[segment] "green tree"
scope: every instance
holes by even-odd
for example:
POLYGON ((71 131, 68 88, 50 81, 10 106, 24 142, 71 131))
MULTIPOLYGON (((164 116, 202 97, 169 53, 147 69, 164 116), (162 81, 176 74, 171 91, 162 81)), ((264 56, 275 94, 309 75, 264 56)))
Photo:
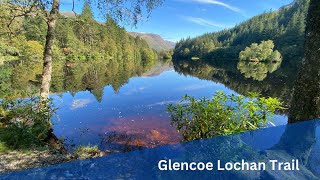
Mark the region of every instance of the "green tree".
POLYGON ((254 43, 250 45, 251 46, 245 48, 245 50, 241 51, 239 55, 239 59, 245 61, 243 60, 256 61, 281 61, 282 59, 281 54, 276 49, 274 52, 274 44, 272 40, 267 40, 269 41, 261 41, 261 43, 260 44, 254 43))
POLYGON ((91 46, 93 43, 93 38, 96 25, 93 15, 90 5, 88 1, 85 1, 82 11, 82 12, 78 18, 78 20, 76 28, 77 35, 78 35, 82 42, 91 46))
POLYGON ((46 37, 46 23, 44 19, 44 17, 39 15, 40 16, 30 17, 26 17, 23 23, 23 27, 25 32, 25 36, 27 40, 36 41, 38 41, 42 43, 40 44, 44 44, 46 37))

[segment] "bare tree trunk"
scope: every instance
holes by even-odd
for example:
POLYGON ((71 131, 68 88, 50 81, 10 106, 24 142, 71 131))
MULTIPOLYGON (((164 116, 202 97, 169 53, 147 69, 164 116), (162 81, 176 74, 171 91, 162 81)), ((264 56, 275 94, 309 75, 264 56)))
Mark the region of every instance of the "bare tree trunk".
POLYGON ((59 11, 59 7, 60 3, 59 0, 53 0, 52 7, 47 22, 48 27, 47 31, 46 42, 44 50, 43 65, 42 82, 40 92, 40 96, 42 101, 46 101, 48 99, 49 95, 51 79, 52 71, 52 61, 54 37, 55 29, 56 25, 56 21, 58 17, 59 11))
POLYGON ((47 137, 45 140, 45 142, 46 142, 54 149, 59 151, 60 153, 65 154, 68 152, 66 148, 64 146, 63 141, 62 141, 59 139, 57 137, 54 133, 52 128, 50 128, 48 132, 47 137))
MULTIPOLYGON (((53 0, 52 4, 52 8, 47 18, 47 23, 48 27, 47 31, 46 42, 44 49, 43 66, 42 78, 42 82, 40 92, 40 96, 41 100, 40 104, 40 108, 47 105, 47 101, 49 96, 51 80, 52 72, 52 66, 53 46, 55 34, 56 21, 58 17, 59 12, 60 0, 53 0)), ((63 142, 62 142, 57 138, 53 132, 53 131, 52 127, 49 127, 49 130, 47 136, 46 142, 48 142, 53 148, 58 150, 62 153, 66 153, 67 152, 63 145, 63 142)))
POLYGON ((308 14, 307 19, 306 35, 305 46, 305 54, 304 58, 299 74, 297 81, 294 87, 294 91, 289 114, 289 123, 314 119, 320 118, 320 0, 311 0, 308 14))

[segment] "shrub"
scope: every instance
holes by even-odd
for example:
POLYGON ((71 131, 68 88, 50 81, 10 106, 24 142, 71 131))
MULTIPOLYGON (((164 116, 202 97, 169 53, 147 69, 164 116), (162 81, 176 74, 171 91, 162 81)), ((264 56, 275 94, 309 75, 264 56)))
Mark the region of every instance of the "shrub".
POLYGON ((101 156, 103 153, 98 148, 98 146, 89 146, 91 145, 87 146, 82 145, 77 148, 76 147, 75 153, 80 156, 80 158, 84 159, 88 158, 101 156))
POLYGON ((8 100, 4 99, 0 101, 0 138, 1 144, 5 144, 9 148, 13 149, 34 148, 39 146, 44 145, 44 140, 47 138, 48 132, 51 126, 51 122, 50 120, 56 109, 52 105, 51 101, 48 102, 48 106, 39 108, 40 97, 31 97, 30 98, 24 99, 8 100))
POLYGON ((198 100, 192 97, 186 95, 182 104, 175 105, 169 104, 168 109, 171 116, 171 124, 175 126, 179 132, 181 131, 185 141, 187 141, 204 138, 208 138, 219 135, 224 135, 242 132, 249 130, 254 130, 265 126, 269 120, 269 117, 273 115, 277 109, 282 109, 282 103, 275 98, 271 98, 259 97, 259 95, 251 92, 247 99, 243 96, 227 95, 220 91, 217 91, 211 99, 203 98, 198 100))

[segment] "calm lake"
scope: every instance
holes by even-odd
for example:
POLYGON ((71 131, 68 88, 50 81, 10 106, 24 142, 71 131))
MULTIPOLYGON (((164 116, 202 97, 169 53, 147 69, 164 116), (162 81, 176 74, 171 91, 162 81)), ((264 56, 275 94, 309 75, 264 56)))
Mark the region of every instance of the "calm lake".
MULTIPOLYGON (((170 118, 167 112, 167 105, 172 104, 179 103, 186 94, 196 97, 211 97, 216 91, 220 90, 227 94, 245 94, 251 91, 258 92, 263 95, 277 97, 288 104, 289 93, 293 82, 292 75, 286 74, 286 69, 281 69, 281 65, 244 65, 240 65, 233 61, 223 63, 219 62, 209 63, 196 62, 191 61, 158 62, 146 71, 139 74, 134 74, 129 76, 119 84, 115 82, 109 83, 97 83, 102 87, 96 88, 92 88, 99 78, 95 79, 94 76, 89 78, 81 77, 78 84, 87 84, 82 88, 63 88, 67 90, 72 89, 72 92, 67 91, 62 93, 57 93, 51 96, 54 100, 54 104, 58 107, 57 116, 53 117, 54 125, 54 131, 57 136, 64 138, 66 144, 69 149, 79 145, 98 145, 100 149, 115 151, 129 151, 137 149, 156 147, 162 145, 179 143, 183 137, 170 124, 170 118)), ((270 126, 287 124, 287 117, 284 112, 273 117, 270 126)), ((66 83, 67 75, 63 76, 65 85, 70 86, 70 83, 66 83)), ((119 74, 109 77, 119 79, 119 74)), ((100 68, 109 68, 106 66, 96 66, 100 68)), ((130 71, 129 69, 123 69, 123 72, 130 71)), ((94 74, 92 69, 88 72, 94 74)))

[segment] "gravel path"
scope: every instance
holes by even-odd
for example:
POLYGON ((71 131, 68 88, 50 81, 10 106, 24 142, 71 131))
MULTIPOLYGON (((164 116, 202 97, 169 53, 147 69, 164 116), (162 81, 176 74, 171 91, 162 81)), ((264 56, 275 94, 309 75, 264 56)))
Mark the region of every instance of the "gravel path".
POLYGON ((18 151, 13 151, 8 153, 2 154, 0 154, 0 173, 4 173, 17 170, 21 170, 25 169, 41 167, 70 161, 76 159, 73 155, 69 154, 62 154, 56 151, 44 150, 46 151, 33 151, 26 153, 18 151))

